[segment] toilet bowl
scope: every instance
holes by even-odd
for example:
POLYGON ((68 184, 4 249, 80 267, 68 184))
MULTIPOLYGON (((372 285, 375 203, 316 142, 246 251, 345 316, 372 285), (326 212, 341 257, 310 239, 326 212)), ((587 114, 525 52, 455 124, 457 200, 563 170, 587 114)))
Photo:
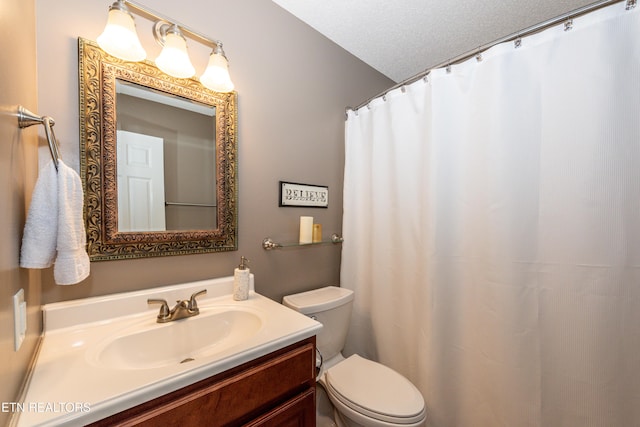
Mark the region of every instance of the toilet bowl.
POLYGON ((344 346, 348 329, 353 299, 353 291, 333 286, 323 288, 283 297, 283 304, 288 307, 314 318, 324 325, 316 337, 321 364, 317 380, 324 389, 334 407, 334 417, 338 427, 354 427, 358 426, 373 427, 416 427, 425 425, 426 414, 424 400, 418 389, 405 377, 388 367, 355 354, 345 359, 341 352, 344 346))

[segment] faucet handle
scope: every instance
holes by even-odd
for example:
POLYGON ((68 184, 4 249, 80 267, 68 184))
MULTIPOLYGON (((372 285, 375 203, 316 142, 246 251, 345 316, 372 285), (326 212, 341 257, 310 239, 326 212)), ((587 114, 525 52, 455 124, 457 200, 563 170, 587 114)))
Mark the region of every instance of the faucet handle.
POLYGON ((195 293, 191 295, 188 305, 188 309, 192 311, 199 311, 197 304, 196 299, 199 296, 207 293, 207 289, 203 289, 203 290, 196 292, 195 293))
POLYGON ((165 319, 169 317, 170 315, 170 310, 167 301, 163 299, 157 299, 151 298, 147 300, 148 305, 149 304, 162 304, 158 315, 158 319, 165 319))

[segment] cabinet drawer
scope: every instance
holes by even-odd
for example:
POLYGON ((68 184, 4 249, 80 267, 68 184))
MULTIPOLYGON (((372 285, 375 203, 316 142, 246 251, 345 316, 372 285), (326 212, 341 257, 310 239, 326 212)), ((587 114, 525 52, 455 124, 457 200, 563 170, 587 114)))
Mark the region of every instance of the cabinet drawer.
POLYGON ((304 393, 291 399, 285 403, 266 414, 247 424, 243 427, 309 427, 315 425, 316 410, 315 409, 315 389, 309 389, 304 393))
POLYGON ((157 426, 162 425, 199 426, 226 426, 243 424, 304 393, 315 387, 315 341, 314 337, 241 366, 186 387, 95 423, 94 426, 157 426))

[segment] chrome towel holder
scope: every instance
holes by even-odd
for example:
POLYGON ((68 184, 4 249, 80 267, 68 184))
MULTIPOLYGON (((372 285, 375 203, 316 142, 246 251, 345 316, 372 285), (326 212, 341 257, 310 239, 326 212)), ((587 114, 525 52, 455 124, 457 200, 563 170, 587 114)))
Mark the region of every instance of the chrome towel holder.
POLYGON ((56 170, 58 170, 58 165, 61 158, 59 147, 53 129, 55 123, 54 119, 48 116, 39 116, 31 112, 22 106, 18 106, 18 110, 17 115, 19 128, 25 128, 33 125, 42 124, 44 128, 50 151, 56 170))

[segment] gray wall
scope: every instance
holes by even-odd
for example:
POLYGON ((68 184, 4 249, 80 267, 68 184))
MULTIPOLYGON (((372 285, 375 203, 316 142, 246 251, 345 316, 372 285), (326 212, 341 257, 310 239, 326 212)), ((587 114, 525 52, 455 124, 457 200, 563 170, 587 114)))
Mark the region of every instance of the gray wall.
MULTIPOLYGON (((43 272, 43 301, 51 302, 230 275, 242 255, 250 259, 258 291, 276 300, 286 294, 339 282, 340 246, 308 247, 267 252, 261 248, 262 239, 268 236, 280 241, 297 241, 300 215, 312 215, 322 224, 325 235, 341 231, 344 136, 344 107, 357 104, 394 83, 346 52, 270 1, 262 0, 201 0, 185 2, 143 0, 153 9, 223 42, 238 95, 239 130, 239 251, 232 252, 92 263, 90 277, 81 284, 67 287, 54 286, 51 271, 43 272), (278 180, 330 186, 329 209, 278 208, 278 180)), ((64 161, 77 169, 79 164, 77 63, 77 36, 95 40, 105 25, 109 1, 61 0, 53 4, 46 0, 37 0, 38 101, 41 109, 56 119, 56 135, 60 139, 64 161)), ((160 51, 151 34, 149 22, 138 17, 135 22, 149 58, 154 59, 160 51)), ((196 70, 204 70, 209 51, 190 43, 189 48, 196 70)))
MULTIPOLYGON (((2 0, 0 7, 0 38, 3 42, 0 51, 0 233, 1 237, 0 250, 0 361, 0 402, 15 402, 21 385, 34 351, 41 328, 40 292, 40 271, 19 269, 19 254, 27 207, 37 175, 37 156, 38 134, 43 135, 41 127, 19 130, 17 126, 16 107, 19 103, 34 112, 38 112, 36 81, 35 15, 34 0, 2 0), (19 351, 14 352, 13 329, 14 324, 12 298, 20 288, 24 289, 28 306, 27 337, 19 351)), ((10 413, 0 411, 0 425, 6 425, 10 413)))

